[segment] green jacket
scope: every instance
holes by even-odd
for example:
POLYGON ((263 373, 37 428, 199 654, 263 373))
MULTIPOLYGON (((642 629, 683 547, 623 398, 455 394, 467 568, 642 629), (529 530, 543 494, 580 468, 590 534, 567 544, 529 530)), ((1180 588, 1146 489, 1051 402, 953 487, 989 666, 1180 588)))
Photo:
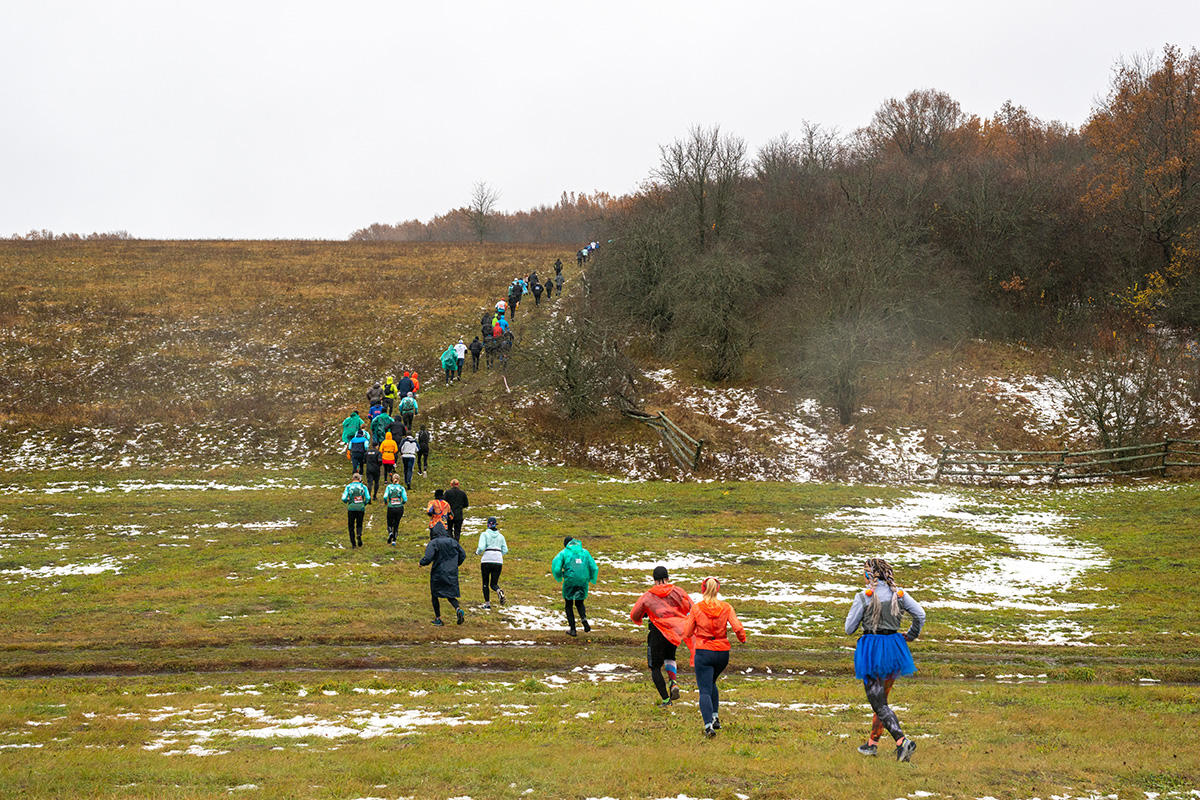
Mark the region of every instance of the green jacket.
POLYGON ((457 354, 452 344, 441 356, 441 364, 444 369, 457 369, 457 354))
POLYGON ((372 439, 377 442, 383 442, 385 434, 388 428, 395 420, 384 411, 374 418, 371 424, 371 429, 372 439))
POLYGON ((583 548, 580 540, 572 540, 552 561, 552 573, 555 580, 563 583, 562 595, 565 600, 586 599, 588 592, 588 583, 595 584, 598 576, 598 568, 590 553, 583 548))
POLYGON ((348 443, 353 434, 359 430, 365 422, 359 415, 358 412, 354 412, 343 421, 343 425, 342 442, 348 443))
POLYGON ((392 508, 403 507, 407 501, 407 493, 405 488, 402 484, 396 483, 388 483, 384 493, 384 503, 385 507, 392 508))
POLYGON ((371 497, 370 492, 366 485, 358 481, 354 481, 347 485, 344 490, 342 496, 342 502, 347 504, 348 510, 355 511, 362 511, 371 501, 371 497))
POLYGON ((407 413, 411 413, 415 415, 418 411, 418 404, 416 398, 406 397, 400 401, 398 408, 399 413, 403 414, 407 413))

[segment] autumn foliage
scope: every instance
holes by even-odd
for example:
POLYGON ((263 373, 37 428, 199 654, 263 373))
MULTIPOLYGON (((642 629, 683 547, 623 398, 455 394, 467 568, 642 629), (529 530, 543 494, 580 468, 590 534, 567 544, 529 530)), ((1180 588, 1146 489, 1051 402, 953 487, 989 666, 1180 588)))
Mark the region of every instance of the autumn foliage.
POLYGON ((1037 118, 1011 101, 987 118, 967 114, 947 93, 925 88, 884 102, 865 128, 846 134, 805 122, 800 136, 781 135, 750 156, 743 141, 717 128, 696 128, 660 150, 662 158, 643 191, 606 214, 606 241, 593 268, 593 289, 617 322, 647 332, 645 340, 666 353, 694 357, 707 378, 724 382, 746 374, 812 385, 824 391, 847 422, 855 412, 860 382, 916 353, 981 336, 1053 343, 1088 342, 1099 320, 1168 321, 1182 331, 1200 325, 1200 53, 1167 46, 1161 55, 1119 64, 1108 93, 1082 128, 1037 118))

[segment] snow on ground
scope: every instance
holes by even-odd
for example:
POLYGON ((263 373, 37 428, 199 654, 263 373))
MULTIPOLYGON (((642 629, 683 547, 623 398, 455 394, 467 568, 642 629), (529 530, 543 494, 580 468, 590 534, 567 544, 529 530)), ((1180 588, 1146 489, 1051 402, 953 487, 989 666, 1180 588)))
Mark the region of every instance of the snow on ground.
MULTIPOLYGON (((1061 514, 1027 510, 1018 506, 981 503, 956 493, 915 492, 892 503, 840 509, 817 520, 818 531, 858 536, 864 545, 860 552, 837 556, 796 550, 784 529, 765 530, 762 545, 749 554, 754 561, 770 563, 776 577, 727 583, 722 595, 730 600, 801 606, 846 604, 859 590, 863 560, 872 556, 884 557, 897 567, 897 582, 910 590, 927 609, 979 610, 1011 609, 1029 612, 1030 620, 1020 627, 1022 638, 1016 644, 1081 645, 1097 633, 1069 619, 1071 614, 1097 608, 1095 575, 1107 570, 1111 562, 1102 548, 1072 539, 1061 530, 1071 521, 1061 514), (908 583, 904 564, 946 561, 965 564, 944 577, 916 585, 908 583), (993 545, 942 540, 965 531, 989 533, 1000 541, 993 545)), ((693 570, 716 571, 745 563, 746 552, 681 553, 640 551, 605 555, 596 560, 609 569, 647 573, 660 564, 667 566, 676 582, 699 579, 693 570)), ((798 619, 779 618, 755 626, 779 628, 773 635, 806 634, 812 614, 808 610, 798 619)), ((997 639, 989 629, 960 630, 965 640, 990 642, 997 639)))
MULTIPOLYGON (((768 388, 742 389, 685 385, 678 381, 672 369, 661 369, 647 374, 665 390, 670 390, 680 406, 769 443, 769 463, 750 465, 751 454, 738 452, 710 452, 709 456, 718 462, 718 473, 760 479, 812 482, 827 479, 830 463, 846 450, 846 435, 836 423, 835 413, 812 398, 798 399, 788 411, 779 409, 785 394, 780 390, 768 388)), ((930 474, 936 467, 936 457, 930 454, 924 430, 900 429, 894 431, 870 433, 866 438, 867 451, 850 477, 854 480, 910 480, 930 474)))
MULTIPOLYGON (((111 556, 105 556, 99 560, 90 563, 76 564, 66 564, 33 568, 23 566, 18 568, 0 570, 0 575, 18 578, 51 578, 80 575, 96 575, 109 572, 116 574, 120 574, 122 567, 121 561, 111 556)), ((6 583, 14 583, 14 580, 6 580, 6 583)))
POLYGON ((407 709, 395 704, 388 713, 366 710, 351 710, 330 719, 307 713, 286 718, 273 717, 261 709, 250 707, 233 708, 227 711, 206 706, 183 710, 167 708, 152 712, 152 721, 177 720, 177 726, 160 734, 159 738, 143 747, 150 751, 160 751, 164 755, 222 755, 229 751, 206 749, 207 745, 220 738, 289 739, 293 740, 311 738, 337 739, 352 737, 362 739, 411 735, 423 727, 438 726, 487 725, 491 720, 468 719, 464 716, 448 716, 438 711, 422 709, 407 709))

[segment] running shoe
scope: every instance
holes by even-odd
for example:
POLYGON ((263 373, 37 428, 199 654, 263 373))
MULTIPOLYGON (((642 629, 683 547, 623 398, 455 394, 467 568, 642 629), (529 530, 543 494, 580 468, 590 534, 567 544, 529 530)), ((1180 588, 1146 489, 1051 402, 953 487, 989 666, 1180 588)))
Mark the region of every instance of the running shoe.
POLYGON ((857 748, 857 751, 864 756, 876 756, 878 749, 877 745, 868 743, 864 743, 857 748))
POLYGON ((464 611, 460 608, 456 609, 457 619, 457 624, 461 625, 464 623, 465 617, 464 611))
POLYGON ((575 628, 571 628, 567 631, 567 635, 572 636, 570 637, 575 637, 577 636, 577 632, 575 628))
POLYGON ((712 726, 714 730, 720 730, 721 726, 718 715, 714 713, 713 719, 712 726))
POLYGON ((714 729, 713 725, 710 724, 705 726, 704 731, 704 735, 708 738, 715 738, 717 734, 716 730, 714 729))
POLYGON ((484 603, 482 607, 485 610, 491 610, 492 606, 491 606, 490 602, 488 603, 484 603))
POLYGON ((499 600, 500 605, 505 605, 506 603, 505 593, 503 589, 497 589, 499 600))
POLYGON ((433 625, 438 626, 443 626, 444 624, 440 618, 435 618, 432 623, 433 625))
POLYGON ((663 700, 656 704, 656 708, 669 708, 672 704, 672 700, 668 698, 669 699, 663 700))
POLYGON ((591 631, 591 627, 589 623, 586 619, 582 619, 582 624, 584 632, 587 633, 591 631))
POLYGON ((912 755, 916 748, 916 742, 906 736, 904 743, 896 747, 896 761, 909 762, 912 755))
POLYGON ((670 700, 676 700, 680 699, 680 692, 678 688, 677 684, 675 680, 670 680, 669 693, 670 700))

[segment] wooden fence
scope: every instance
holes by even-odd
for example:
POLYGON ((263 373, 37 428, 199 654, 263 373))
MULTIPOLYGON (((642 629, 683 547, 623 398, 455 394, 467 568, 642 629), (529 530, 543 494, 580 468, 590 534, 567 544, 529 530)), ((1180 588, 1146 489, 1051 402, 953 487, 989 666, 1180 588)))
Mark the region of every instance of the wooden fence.
POLYGON ((668 452, 677 465, 685 471, 694 471, 698 465, 704 443, 704 439, 696 440, 681 429, 662 412, 652 415, 627 405, 621 411, 627 416, 647 424, 658 432, 668 452))
POLYGON ((1038 479, 1050 481, 1094 480, 1122 476, 1167 476, 1172 469, 1181 472, 1200 469, 1200 441, 1169 439, 1162 442, 1086 451, 998 451, 968 450, 946 447, 941 453, 933 480, 964 478, 970 480, 1038 479))

